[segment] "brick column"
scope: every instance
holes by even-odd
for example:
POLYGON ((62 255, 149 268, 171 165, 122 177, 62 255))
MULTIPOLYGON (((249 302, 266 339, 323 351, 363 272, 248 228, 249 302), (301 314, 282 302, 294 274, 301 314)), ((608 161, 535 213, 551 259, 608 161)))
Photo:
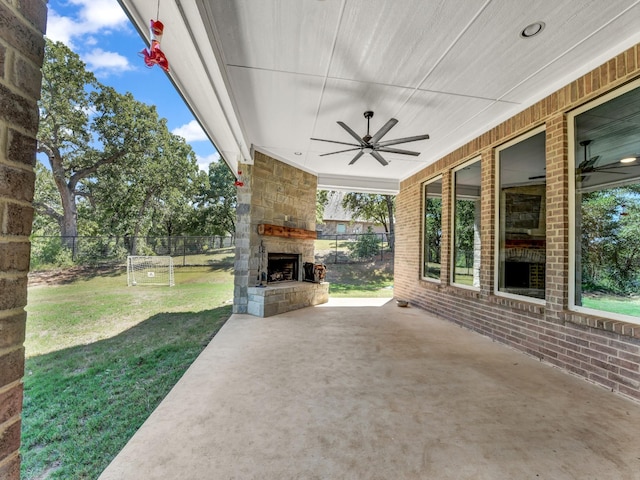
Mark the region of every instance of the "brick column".
POLYGON ((546 156, 547 196, 546 203, 547 207, 546 216, 547 234, 546 259, 546 318, 557 323, 562 321, 561 313, 568 307, 568 275, 569 225, 568 196, 569 190, 568 153, 568 133, 566 116, 561 113, 552 117, 547 121, 546 134, 546 156))
POLYGON ((482 297, 487 298, 493 294, 494 282, 494 257, 495 233, 495 211, 496 207, 495 196, 496 165, 493 149, 488 149, 481 152, 481 160, 482 164, 481 171, 481 251, 480 285, 482 297))
POLYGON ((37 103, 40 93, 41 76, 40 69, 43 61, 44 47, 43 33, 46 26, 46 0, 0 0, 0 480, 18 480, 20 476, 20 460, 19 456, 22 401, 23 392, 24 350, 23 345, 26 320, 27 278, 30 250, 29 238, 33 214, 32 205, 35 176, 34 172, 38 115, 37 103))
POLYGON ((451 260, 452 250, 451 246, 452 232, 452 210, 451 187, 452 175, 451 170, 445 170, 442 175, 441 212, 441 229, 442 233, 441 240, 441 257, 440 267, 441 269, 440 278, 442 286, 451 284, 451 260))

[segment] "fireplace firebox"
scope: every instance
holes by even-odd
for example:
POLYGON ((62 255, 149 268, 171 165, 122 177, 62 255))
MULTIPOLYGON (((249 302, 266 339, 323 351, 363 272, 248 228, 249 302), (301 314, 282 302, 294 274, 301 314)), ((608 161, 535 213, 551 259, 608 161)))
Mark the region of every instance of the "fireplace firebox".
POLYGON ((268 253, 267 276, 267 283, 291 281, 299 281, 299 274, 300 254, 274 253, 268 253))

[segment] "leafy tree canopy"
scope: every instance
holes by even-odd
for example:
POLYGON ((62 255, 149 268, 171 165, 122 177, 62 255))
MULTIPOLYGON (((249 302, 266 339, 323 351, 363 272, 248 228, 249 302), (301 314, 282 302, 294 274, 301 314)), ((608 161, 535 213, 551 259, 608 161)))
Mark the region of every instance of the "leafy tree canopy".
POLYGON ((130 93, 122 94, 98 81, 77 55, 62 43, 47 40, 43 70, 43 85, 40 103, 40 125, 38 135, 38 151, 46 156, 50 170, 39 166, 35 207, 37 212, 54 220, 62 236, 77 236, 81 225, 85 234, 136 235, 150 232, 182 233, 193 220, 186 218, 196 193, 206 188, 207 178, 199 173, 194 152, 183 139, 169 132, 165 119, 160 119, 155 108, 135 100, 130 93), (52 183, 58 195, 53 195, 52 183))

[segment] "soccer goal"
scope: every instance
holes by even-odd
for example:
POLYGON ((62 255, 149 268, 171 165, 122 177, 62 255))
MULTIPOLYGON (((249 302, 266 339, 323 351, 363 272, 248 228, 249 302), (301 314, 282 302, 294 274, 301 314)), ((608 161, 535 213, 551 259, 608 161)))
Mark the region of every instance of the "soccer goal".
POLYGON ((128 286, 145 285, 163 285, 174 286, 174 274, 173 261, 170 256, 127 256, 127 274, 128 286))

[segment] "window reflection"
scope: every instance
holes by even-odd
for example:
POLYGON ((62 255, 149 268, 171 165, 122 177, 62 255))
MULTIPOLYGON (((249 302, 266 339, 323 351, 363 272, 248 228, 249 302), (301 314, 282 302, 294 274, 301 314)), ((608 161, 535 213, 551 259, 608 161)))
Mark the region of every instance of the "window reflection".
POLYGON ((480 241, 481 211, 480 193, 481 177, 481 161, 475 161, 454 171, 454 215, 453 226, 454 230, 453 265, 453 283, 480 288, 480 265, 481 245, 480 241))
POLYGON ((498 154, 500 183, 499 216, 499 249, 498 292, 544 299, 545 293, 546 223, 545 132, 541 132, 524 140, 500 150, 498 154))
POLYGON ((423 270, 422 274, 424 278, 435 279, 440 280, 441 262, 442 217, 442 179, 440 178, 424 185, 424 208, 423 231, 423 270))
POLYGON ((640 89, 636 88, 575 116, 574 155, 575 214, 574 241, 574 306, 620 315, 640 317, 640 301, 636 298, 640 290, 640 186, 640 89))

